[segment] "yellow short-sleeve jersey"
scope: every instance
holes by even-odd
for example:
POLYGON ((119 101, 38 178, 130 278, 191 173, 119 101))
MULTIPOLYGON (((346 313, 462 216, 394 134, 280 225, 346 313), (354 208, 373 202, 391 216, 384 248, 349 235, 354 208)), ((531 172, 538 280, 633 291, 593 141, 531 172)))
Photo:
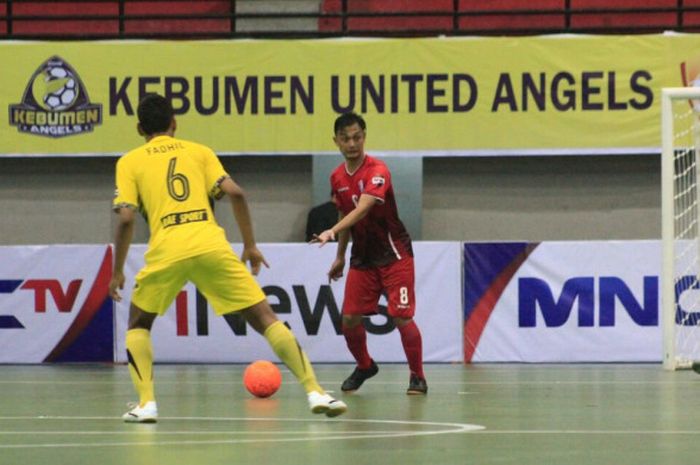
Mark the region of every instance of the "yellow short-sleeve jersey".
POLYGON ((213 214, 211 199, 221 197, 219 185, 228 175, 214 152, 204 145, 167 136, 157 136, 147 143, 125 154, 118 160, 116 170, 116 190, 113 205, 115 209, 124 207, 139 209, 147 219, 150 231, 150 239, 145 257, 146 263, 168 263, 223 248, 230 248, 223 229, 217 224, 213 214))

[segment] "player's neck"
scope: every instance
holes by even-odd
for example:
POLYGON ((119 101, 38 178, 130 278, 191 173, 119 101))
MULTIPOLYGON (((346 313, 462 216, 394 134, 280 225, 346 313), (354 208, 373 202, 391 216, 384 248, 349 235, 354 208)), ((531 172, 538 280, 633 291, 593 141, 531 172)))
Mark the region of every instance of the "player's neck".
POLYGON ((153 139, 159 137, 165 136, 172 137, 174 136, 174 131, 172 131, 168 130, 168 131, 157 133, 151 134, 147 136, 146 137, 146 141, 149 142, 153 139))
POLYGON ((346 169, 349 173, 353 173, 361 166, 367 156, 364 152, 361 157, 350 159, 346 158, 345 161, 346 169))

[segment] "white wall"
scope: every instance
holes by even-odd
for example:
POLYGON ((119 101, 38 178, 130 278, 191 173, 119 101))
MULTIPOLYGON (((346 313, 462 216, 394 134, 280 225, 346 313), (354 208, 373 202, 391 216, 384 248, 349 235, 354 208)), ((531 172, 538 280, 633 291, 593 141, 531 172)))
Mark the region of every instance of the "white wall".
MULTIPOLYGON (((423 170, 422 240, 577 240, 660 239, 660 157, 651 155, 613 156, 490 158, 425 158, 423 170)), ((114 188, 113 173, 115 159, 109 158, 0 158, 0 244, 108 243, 112 240, 113 215, 110 208, 114 188)), ((303 242, 307 211, 312 205, 312 165, 310 156, 224 157, 224 165, 249 194, 257 237, 260 242, 303 242)), ((228 203, 219 202, 216 213, 234 241, 238 238, 228 203)), ((145 241, 147 237, 142 226, 137 233, 136 241, 145 241)))

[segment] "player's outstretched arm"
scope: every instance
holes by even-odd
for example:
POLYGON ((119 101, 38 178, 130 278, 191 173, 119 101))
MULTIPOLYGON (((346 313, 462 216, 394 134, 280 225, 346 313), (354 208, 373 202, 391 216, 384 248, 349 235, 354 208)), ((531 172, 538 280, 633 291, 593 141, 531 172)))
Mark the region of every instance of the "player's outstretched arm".
POLYGON ((360 197, 356 207, 331 228, 319 234, 314 236, 310 243, 319 243, 321 247, 327 242, 336 239, 341 232, 348 231, 355 224, 367 215, 371 209, 379 200, 372 196, 364 194, 360 196, 360 197))

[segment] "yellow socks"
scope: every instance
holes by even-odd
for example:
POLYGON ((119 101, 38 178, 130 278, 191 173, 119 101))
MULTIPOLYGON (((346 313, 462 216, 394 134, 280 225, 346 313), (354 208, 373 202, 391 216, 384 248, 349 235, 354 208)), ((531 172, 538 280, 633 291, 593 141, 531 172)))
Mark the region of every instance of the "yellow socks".
POLYGON ((286 327, 282 321, 276 321, 265 330, 264 335, 273 350, 283 363, 287 366, 307 392, 316 391, 322 394, 326 392, 320 386, 317 381, 312 367, 306 355, 299 345, 296 339, 290 330, 286 327))
POLYGON ((129 370, 133 384, 139 396, 139 403, 142 407, 146 402, 155 401, 152 369, 153 367, 153 351, 151 342, 150 331, 143 329, 133 329, 126 332, 126 346, 129 370))
MULTIPOLYGON (((317 382, 313 369, 306 355, 298 344, 293 334, 280 320, 271 325, 265 330, 264 335, 273 350, 283 363, 287 366, 307 392, 316 391, 322 394, 326 393, 317 382)), ((150 332, 144 329, 133 329, 126 332, 126 346, 130 375, 135 388, 139 396, 139 403, 142 407, 146 402, 155 401, 153 377, 153 353, 150 332)))

